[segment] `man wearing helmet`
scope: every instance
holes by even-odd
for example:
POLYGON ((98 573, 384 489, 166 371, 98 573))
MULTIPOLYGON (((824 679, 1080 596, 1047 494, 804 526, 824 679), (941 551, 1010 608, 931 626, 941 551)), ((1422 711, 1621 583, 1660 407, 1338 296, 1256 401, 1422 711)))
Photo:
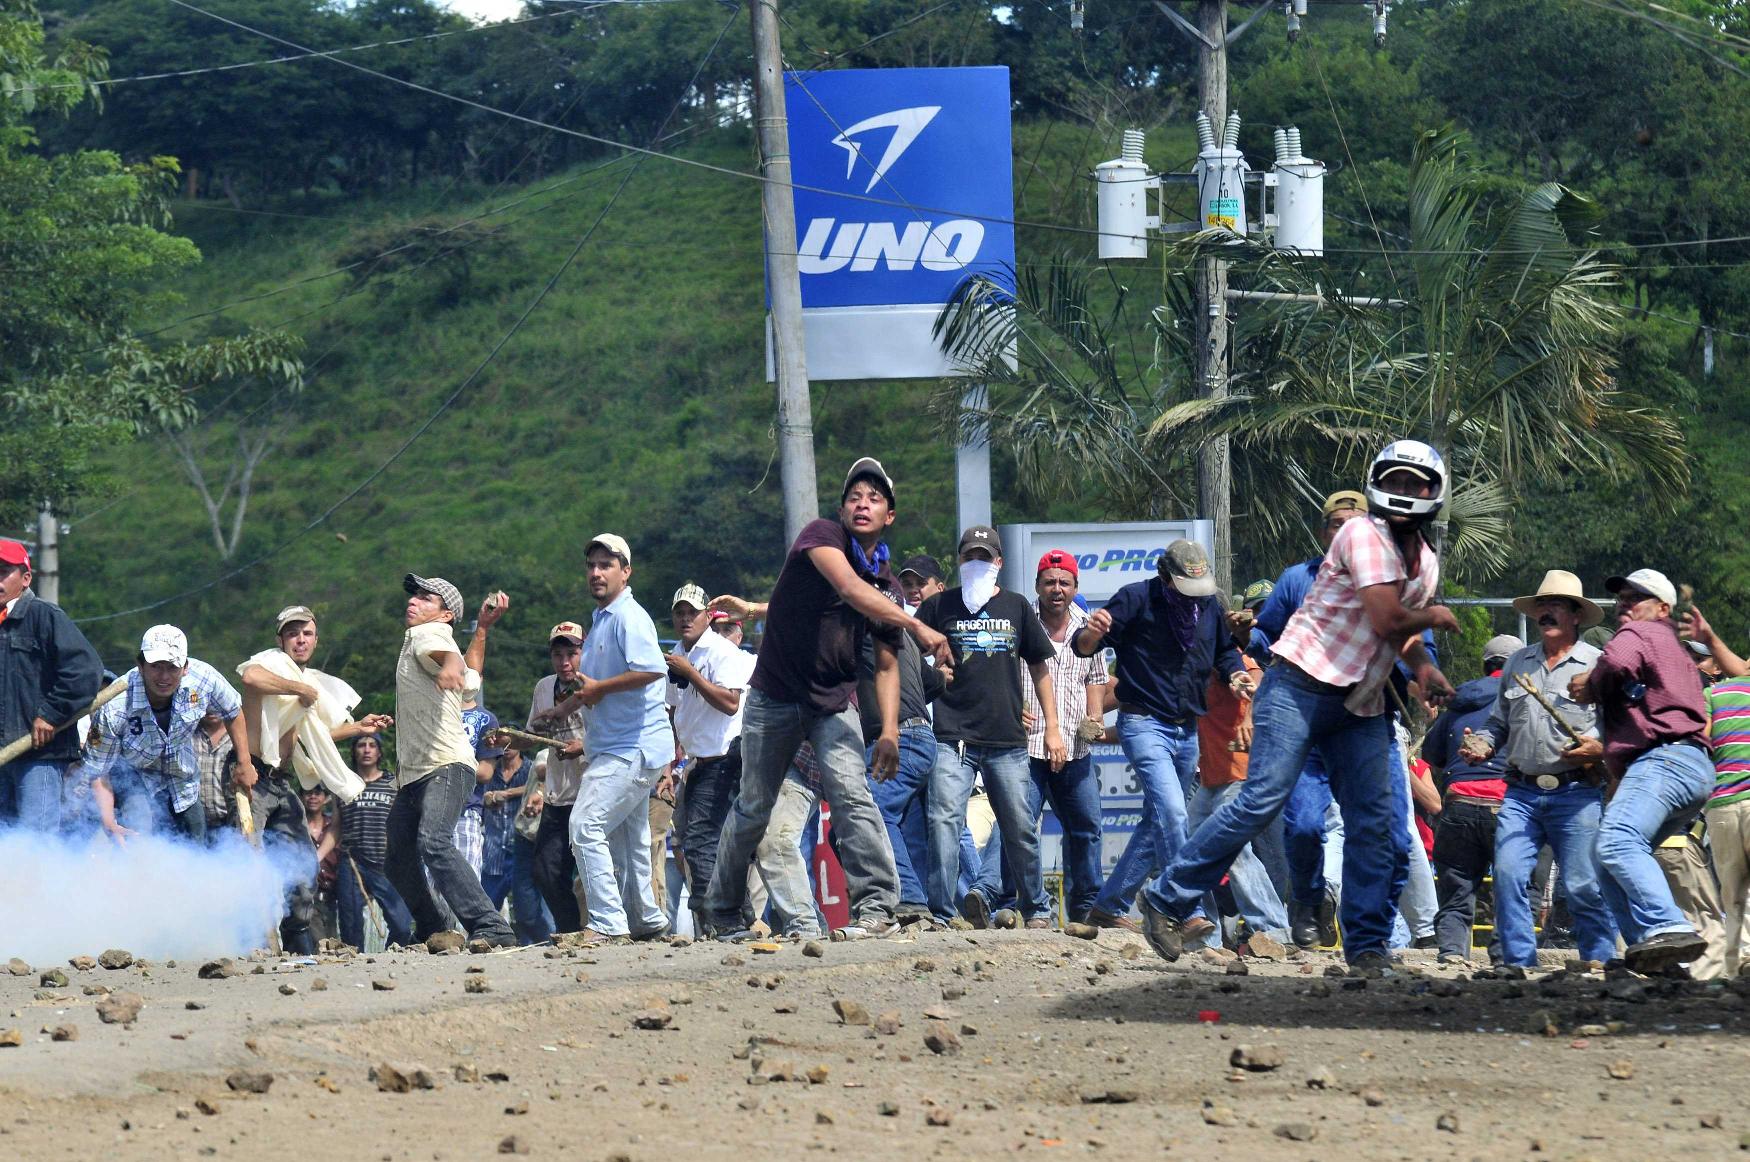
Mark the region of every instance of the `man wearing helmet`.
POLYGON ((1367 516, 1349 520, 1337 531, 1310 591, 1272 648, 1278 662, 1268 673, 1253 711, 1254 741, 1244 788, 1197 829, 1154 883, 1139 896, 1147 938, 1159 954, 1172 961, 1184 950, 1183 926, 1196 913, 1203 894, 1215 888, 1239 851, 1280 813, 1313 747, 1323 752, 1347 832, 1341 912, 1346 956, 1355 969, 1388 969, 1387 945, 1396 904, 1391 884, 1403 881, 1407 852, 1393 839, 1398 799, 1389 754, 1392 727, 1385 712, 1385 684, 1400 657, 1410 667, 1426 698, 1439 702, 1452 694, 1451 685, 1430 658, 1420 637, 1426 629, 1456 630, 1451 610, 1431 603, 1438 584, 1438 558, 1423 531, 1446 501, 1448 472, 1438 451, 1418 441, 1399 440, 1379 453, 1367 474, 1367 516))

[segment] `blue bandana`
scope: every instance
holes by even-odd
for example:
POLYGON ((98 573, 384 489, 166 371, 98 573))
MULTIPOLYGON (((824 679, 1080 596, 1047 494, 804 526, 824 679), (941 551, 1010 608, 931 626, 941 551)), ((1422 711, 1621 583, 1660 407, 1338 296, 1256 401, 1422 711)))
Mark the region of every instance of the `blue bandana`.
POLYGON ((865 551, 860 542, 854 536, 850 538, 854 564, 863 571, 877 578, 881 576, 883 568, 888 564, 890 557, 889 547, 884 541, 878 542, 872 559, 865 551))

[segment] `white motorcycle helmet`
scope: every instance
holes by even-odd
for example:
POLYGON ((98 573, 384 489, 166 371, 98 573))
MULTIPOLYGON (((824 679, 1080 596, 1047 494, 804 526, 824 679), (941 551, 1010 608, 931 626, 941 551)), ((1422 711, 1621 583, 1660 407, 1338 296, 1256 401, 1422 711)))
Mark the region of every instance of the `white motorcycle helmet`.
POLYGON ((1400 515, 1423 521, 1432 520, 1442 508, 1447 498, 1448 476, 1443 459, 1433 447, 1420 441, 1400 440, 1389 445, 1375 457, 1368 472, 1366 490, 1370 513, 1381 516, 1400 515), (1385 476, 1395 470, 1409 470, 1429 480, 1435 487, 1429 497, 1404 497, 1383 490, 1381 483, 1385 476))

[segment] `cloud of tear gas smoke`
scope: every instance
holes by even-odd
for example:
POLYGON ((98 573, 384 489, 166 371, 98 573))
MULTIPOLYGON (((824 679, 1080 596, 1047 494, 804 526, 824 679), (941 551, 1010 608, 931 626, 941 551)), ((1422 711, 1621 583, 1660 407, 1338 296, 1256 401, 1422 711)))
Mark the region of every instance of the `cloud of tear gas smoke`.
POLYGON ((264 946, 268 930, 283 918, 286 886, 299 877, 289 860, 251 848, 241 837, 226 831, 212 847, 166 837, 137 835, 120 847, 102 835, 70 841, 17 829, 0 829, 0 957, 18 956, 35 963, 51 963, 79 954, 95 955, 107 948, 121 948, 148 959, 234 955, 264 946))

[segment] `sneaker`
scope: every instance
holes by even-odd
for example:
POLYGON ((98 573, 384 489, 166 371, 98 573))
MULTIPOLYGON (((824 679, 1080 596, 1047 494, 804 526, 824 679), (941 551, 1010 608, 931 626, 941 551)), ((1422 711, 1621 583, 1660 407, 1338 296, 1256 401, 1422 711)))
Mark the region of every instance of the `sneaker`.
POLYGON ((1092 908, 1086 913, 1085 922, 1099 928, 1125 930, 1139 935, 1143 934, 1142 925, 1127 916, 1118 916, 1098 908, 1092 908))
POLYGON ((1382 979, 1390 979, 1398 976, 1397 971, 1391 959, 1385 952, 1369 951, 1358 954, 1350 961, 1349 976, 1382 979))
POLYGON ((1042 916, 1035 916, 1026 920, 1025 924, 1025 928, 1031 930, 1048 930, 1054 927, 1053 923, 1048 917, 1042 916))
POLYGON ((870 920, 856 922, 850 925, 832 931, 830 939, 834 942, 843 942, 886 937, 898 931, 898 925, 890 920, 870 920))
POLYGON ((1020 925, 1020 916, 1014 909, 1002 908, 991 914, 990 923, 991 928, 1010 930, 1015 929, 1020 925))
POLYGON ((738 944, 752 941, 758 938, 758 934, 751 928, 743 927, 739 928, 723 928, 716 930, 713 938, 719 942, 738 944))
POLYGON ((1437 948, 1439 944, 1437 936, 1433 935, 1418 937, 1413 940, 1410 947, 1416 950, 1428 950, 1437 948))
POLYGON ((635 942, 646 942, 665 939, 672 935, 670 930, 666 925, 657 928, 631 933, 631 939, 635 942))
POLYGON ((1305 951, 1317 947, 1320 941, 1320 928, 1317 911, 1314 906, 1295 902, 1290 905, 1290 935, 1294 944, 1305 951))
POLYGON ((1328 886, 1316 910, 1319 946, 1324 947, 1335 947, 1339 941, 1339 934, 1337 922, 1339 901, 1336 892, 1328 886))
POLYGON ((974 890, 965 894, 960 901, 960 914, 976 929, 987 929, 990 924, 990 911, 988 905, 980 893, 974 890))
POLYGON ((1154 908, 1145 894, 1138 896, 1138 903, 1143 915, 1141 930, 1151 947, 1166 961, 1176 961, 1183 952, 1185 938, 1181 921, 1154 908))
MULTIPOLYGON (((481 942, 490 949, 497 949, 521 947, 522 942, 515 932, 508 929, 502 932, 490 933, 475 939, 481 942)), ((476 943, 471 940, 470 944, 476 943)))
POLYGON ((1632 971, 1646 975, 1656 974, 1669 966, 1696 960, 1706 952, 1707 942, 1692 930, 1679 930, 1657 934, 1627 947, 1623 956, 1627 966, 1632 971))

